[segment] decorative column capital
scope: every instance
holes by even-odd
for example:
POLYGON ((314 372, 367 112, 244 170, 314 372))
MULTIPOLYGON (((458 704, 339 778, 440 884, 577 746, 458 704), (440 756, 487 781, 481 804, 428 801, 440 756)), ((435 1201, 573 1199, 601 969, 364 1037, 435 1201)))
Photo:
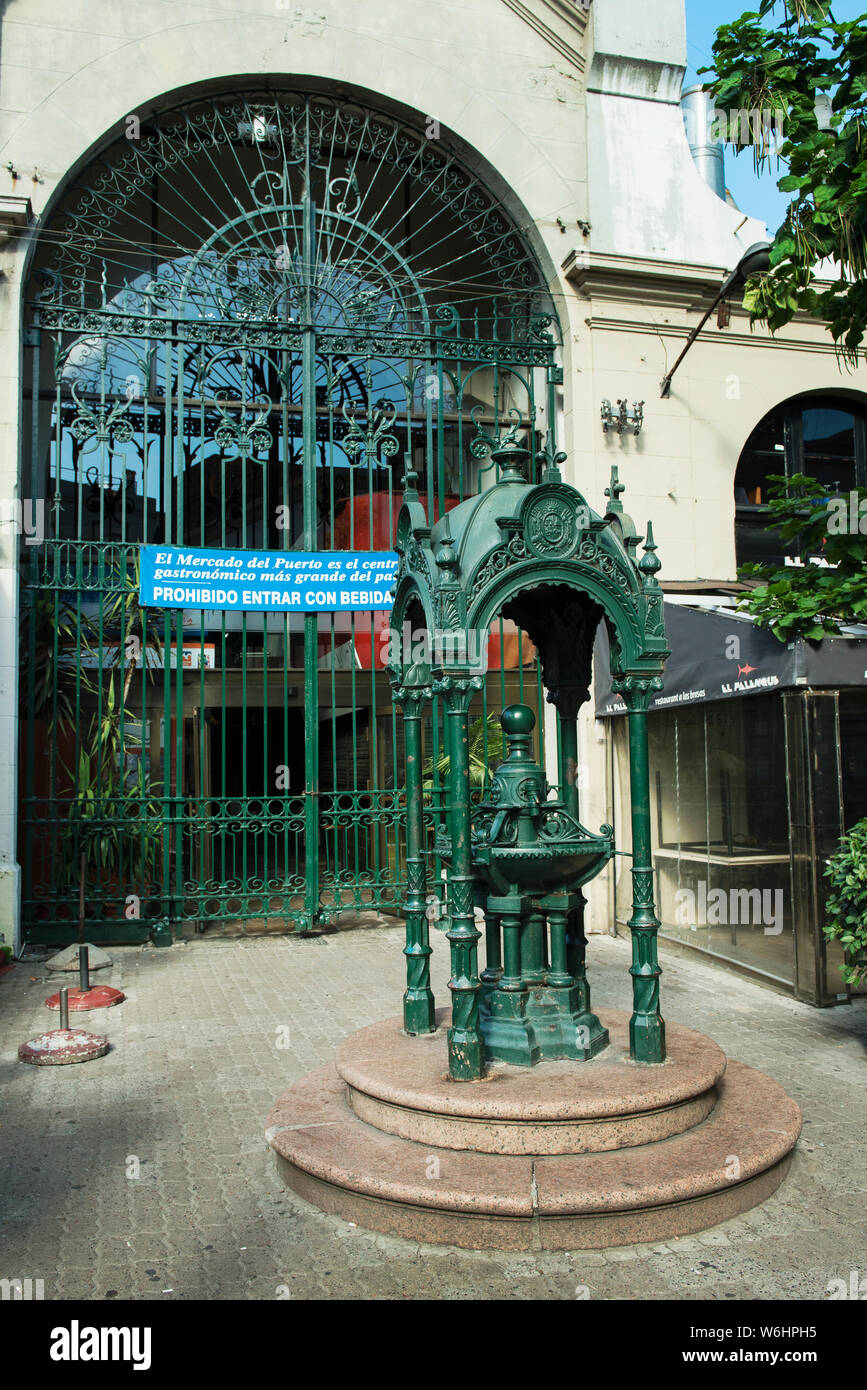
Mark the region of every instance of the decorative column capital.
POLYGON ((404 716, 411 718, 420 716, 424 703, 432 699, 433 691, 429 666, 416 663, 403 668, 392 666, 386 668, 392 690, 393 701, 403 707, 404 716))
POLYGON ((431 700, 433 693, 432 685, 422 686, 398 685, 392 687, 393 701, 402 707, 405 718, 419 718, 426 703, 431 700))
POLYGON ((443 694, 449 712, 465 714, 468 710, 474 694, 484 688, 484 682, 482 676, 469 676, 448 674, 432 680, 432 692, 443 694))
POLYGON ((571 685, 563 684, 548 690, 545 700, 556 708, 561 719, 573 721, 577 719, 580 707, 590 699, 590 693, 589 686, 582 684, 571 685))
POLYGON ((629 710, 634 711, 646 712, 655 693, 663 688, 663 681, 660 675, 640 675, 631 674, 615 678, 612 683, 612 687, 615 692, 621 694, 629 710))

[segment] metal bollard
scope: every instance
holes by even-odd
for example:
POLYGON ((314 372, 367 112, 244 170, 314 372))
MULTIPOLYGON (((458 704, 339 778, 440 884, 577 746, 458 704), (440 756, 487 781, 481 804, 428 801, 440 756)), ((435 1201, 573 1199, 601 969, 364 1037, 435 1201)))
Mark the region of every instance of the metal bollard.
POLYGON ((79 948, 79 987, 82 992, 87 992, 90 988, 89 963, 89 946, 83 943, 79 948))
MULTIPOLYGON (((82 1030, 69 1028, 69 987, 64 985, 59 989, 58 1000, 60 1016, 60 1028, 44 1033, 19 1047, 18 1056, 21 1061, 37 1065, 63 1065, 91 1060, 104 1055, 109 1051, 108 1038, 82 1030)), ((75 999, 79 992, 77 988, 72 995, 75 999)))

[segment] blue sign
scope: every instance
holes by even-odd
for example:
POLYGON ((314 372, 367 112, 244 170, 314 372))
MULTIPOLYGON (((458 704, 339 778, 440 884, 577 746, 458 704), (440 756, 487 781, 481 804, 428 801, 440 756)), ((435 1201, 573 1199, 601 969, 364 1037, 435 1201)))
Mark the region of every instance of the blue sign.
POLYGON ((398 558, 394 552, 317 552, 196 549, 174 546, 148 546, 140 548, 140 603, 146 607, 190 609, 303 612, 391 609, 398 558))

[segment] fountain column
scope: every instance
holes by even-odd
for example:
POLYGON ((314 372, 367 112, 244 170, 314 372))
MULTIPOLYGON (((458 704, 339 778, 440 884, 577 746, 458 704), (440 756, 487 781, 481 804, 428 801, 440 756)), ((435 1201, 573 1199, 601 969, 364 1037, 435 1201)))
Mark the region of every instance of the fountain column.
POLYGON ((452 1026, 447 1030, 450 1073, 455 1081, 479 1079, 483 1070, 484 1047, 480 1029, 477 945, 480 935, 475 926, 471 841, 471 820, 468 713, 473 693, 482 686, 481 679, 448 675, 435 682, 433 688, 444 695, 448 728, 451 853, 448 886, 450 928, 446 934, 451 950, 452 1026))
POLYGON ((430 961, 431 951, 426 913, 426 859, 424 853, 422 766, 422 714, 425 703, 432 693, 429 685, 412 683, 408 680, 394 689, 394 698, 403 708, 405 740, 406 802, 406 854, 407 890, 404 906, 406 938, 404 953, 407 960, 407 987, 403 998, 404 1028, 409 1035, 435 1032, 435 1001, 430 985, 430 961))
MULTIPOLYGON (((580 815, 577 717, 580 705, 589 698, 589 689, 585 686, 561 686, 552 697, 558 712, 560 742, 560 767, 561 797, 569 814, 579 821, 580 815)), ((583 918, 586 901, 579 890, 573 896, 574 901, 567 918, 566 951, 567 968, 580 994, 582 1009, 589 1010, 590 1004, 589 988, 586 977, 586 941, 583 918)))
POLYGON ((636 1061, 656 1063, 665 1061, 665 1025, 660 1013, 659 968, 657 953, 657 936, 659 924, 654 907, 647 726, 647 711, 652 695, 661 683, 658 679, 627 676, 614 681, 614 689, 622 694, 627 707, 629 738, 633 868, 633 906, 628 925, 632 934, 633 956, 630 972, 633 979, 633 1011, 630 1023, 630 1056, 636 1061))

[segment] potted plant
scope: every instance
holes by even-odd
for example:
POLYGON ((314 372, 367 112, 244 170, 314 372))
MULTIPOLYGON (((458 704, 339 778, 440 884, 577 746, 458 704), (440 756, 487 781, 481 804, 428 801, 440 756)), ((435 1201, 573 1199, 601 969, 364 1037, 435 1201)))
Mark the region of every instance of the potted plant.
POLYGON ((149 784, 141 736, 132 732, 136 725, 136 713, 127 706, 133 677, 140 661, 144 677, 152 676, 149 649, 160 659, 163 652, 158 637, 147 633, 147 615, 138 602, 138 557, 129 571, 124 565, 118 574, 112 575, 102 623, 103 642, 111 633, 119 638, 107 682, 102 672, 102 645, 98 673, 92 678, 80 673, 81 686, 101 705, 92 715, 86 736, 80 742, 76 766, 67 769, 73 786, 64 841, 64 881, 78 892, 79 941, 84 939, 86 882, 98 882, 106 897, 102 912, 109 917, 123 917, 126 896, 133 891, 142 901, 159 877, 163 827, 160 802, 149 784))
POLYGON ((840 847, 826 863, 824 874, 830 885, 825 907, 826 922, 823 935, 829 940, 838 939, 845 952, 845 961, 841 968, 842 978, 849 986, 857 986, 867 981, 867 817, 855 824, 840 840, 840 847))
POLYGON ((31 884, 37 898, 53 875, 51 827, 44 814, 52 799, 69 791, 69 772, 63 757, 73 746, 77 706, 76 668, 73 653, 78 649, 88 650, 89 621, 63 593, 29 595, 30 601, 25 600, 20 642, 22 678, 19 685, 21 742, 20 793, 22 804, 22 822, 27 828, 31 884))

